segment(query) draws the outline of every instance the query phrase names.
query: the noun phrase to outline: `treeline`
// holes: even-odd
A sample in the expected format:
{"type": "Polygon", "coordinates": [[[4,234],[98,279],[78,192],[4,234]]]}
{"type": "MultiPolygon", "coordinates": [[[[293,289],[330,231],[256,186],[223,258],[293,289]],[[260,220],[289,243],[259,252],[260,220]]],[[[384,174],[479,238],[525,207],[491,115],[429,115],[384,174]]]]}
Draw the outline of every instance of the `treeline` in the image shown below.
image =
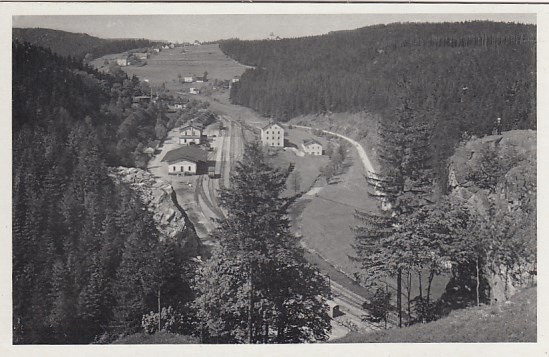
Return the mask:
{"type": "Polygon", "coordinates": [[[88,54],[88,59],[97,58],[107,54],[123,52],[129,50],[159,45],[161,42],[142,39],[104,39],[92,36],[82,33],[75,33],[58,30],[39,28],[13,28],[13,40],[30,43],[34,45],[49,48],[54,52],[62,56],[66,57],[70,56],[80,61],[84,59],[88,54]]]}
{"type": "MultiPolygon", "coordinates": [[[[406,95],[417,116],[431,123],[434,137],[431,143],[438,164],[437,171],[443,171],[444,161],[451,153],[465,131],[472,135],[482,136],[492,131],[496,118],[501,117],[503,130],[536,128],[536,28],[532,25],[479,22],[462,23],[377,25],[350,31],[336,32],[321,36],[273,41],[249,41],[229,40],[221,43],[221,49],[228,55],[245,64],[256,67],[247,70],[232,88],[231,99],[233,103],[248,106],[264,115],[284,121],[300,115],[317,113],[366,111],[387,118],[395,111],[395,99],[406,95]]],[[[439,172],[441,179],[446,175],[439,172]]]]}
{"type": "Polygon", "coordinates": [[[107,165],[135,165],[139,158],[135,151],[138,144],[154,138],[157,119],[163,120],[162,113],[152,105],[147,108],[131,108],[132,96],[144,93],[137,78],[115,77],[99,73],[75,60],[61,57],[47,49],[13,42],[13,157],[12,186],[13,298],[13,343],[89,343],[102,336],[115,336],[141,330],[142,315],[157,309],[157,296],[161,294],[163,307],[170,306],[177,311],[184,311],[183,306],[191,297],[189,285],[188,259],[175,242],[159,242],[158,233],[151,214],[131,189],[123,184],[114,185],[107,173],[107,165]]]}

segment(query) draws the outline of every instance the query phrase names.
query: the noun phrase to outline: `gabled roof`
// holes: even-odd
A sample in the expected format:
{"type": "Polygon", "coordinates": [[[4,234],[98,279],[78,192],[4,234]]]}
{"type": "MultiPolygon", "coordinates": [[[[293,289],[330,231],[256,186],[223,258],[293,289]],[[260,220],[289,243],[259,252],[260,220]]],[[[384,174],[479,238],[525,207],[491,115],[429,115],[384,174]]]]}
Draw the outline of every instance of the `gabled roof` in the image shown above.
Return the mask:
{"type": "Polygon", "coordinates": [[[180,130],[183,130],[187,128],[191,128],[191,127],[196,129],[203,130],[203,125],[199,123],[190,123],[181,127],[180,130]]]}
{"type": "Polygon", "coordinates": [[[197,163],[200,161],[207,162],[207,152],[197,147],[193,146],[185,146],[180,148],[167,152],[161,161],[170,163],[179,161],[184,160],[191,161],[197,163]]]}
{"type": "Polygon", "coordinates": [[[267,125],[262,128],[262,130],[265,130],[275,125],[281,128],[282,130],[283,128],[280,124],[273,122],[269,122],[267,125]]]}
{"type": "Polygon", "coordinates": [[[322,146],[322,144],[314,139],[306,139],[308,140],[304,140],[303,143],[304,146],[308,146],[313,144],[317,144],[321,146],[322,146]]]}

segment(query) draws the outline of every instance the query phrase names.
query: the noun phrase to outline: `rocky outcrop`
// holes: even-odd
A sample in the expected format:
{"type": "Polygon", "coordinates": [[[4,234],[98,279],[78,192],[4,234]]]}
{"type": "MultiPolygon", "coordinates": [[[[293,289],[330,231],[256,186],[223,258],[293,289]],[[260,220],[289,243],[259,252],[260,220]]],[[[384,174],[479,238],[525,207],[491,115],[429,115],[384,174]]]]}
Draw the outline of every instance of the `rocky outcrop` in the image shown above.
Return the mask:
{"type": "Polygon", "coordinates": [[[506,300],[519,288],[532,283],[535,279],[536,263],[536,201],[537,193],[536,170],[536,132],[531,130],[516,130],[481,138],[473,138],[456,149],[455,153],[450,159],[448,183],[450,194],[464,199],[480,214],[488,218],[492,222],[494,231],[501,229],[502,223],[513,221],[512,230],[507,230],[508,241],[514,241],[527,246],[521,257],[522,264],[511,266],[493,266],[487,275],[492,300],[506,300]]]}
{"type": "Polygon", "coordinates": [[[191,256],[199,255],[200,244],[194,226],[183,209],[178,204],[175,192],[172,186],[148,172],[144,170],[136,168],[117,167],[109,169],[109,176],[116,182],[123,182],[128,184],[137,192],[152,214],[160,235],[160,240],[173,240],[182,246],[187,253],[191,256]]]}

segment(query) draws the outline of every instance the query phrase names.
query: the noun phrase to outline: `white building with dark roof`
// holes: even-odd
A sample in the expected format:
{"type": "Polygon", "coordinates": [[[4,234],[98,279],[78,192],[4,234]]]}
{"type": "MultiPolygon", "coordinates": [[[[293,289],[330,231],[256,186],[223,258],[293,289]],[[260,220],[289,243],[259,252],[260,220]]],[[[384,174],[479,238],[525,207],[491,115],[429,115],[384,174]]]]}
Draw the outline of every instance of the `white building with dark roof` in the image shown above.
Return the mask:
{"type": "Polygon", "coordinates": [[[207,152],[197,147],[186,146],[167,152],[161,162],[168,162],[168,173],[176,175],[193,175],[204,169],[202,168],[207,166],[207,152]]]}
{"type": "Polygon", "coordinates": [[[284,147],[284,128],[280,125],[271,121],[270,123],[261,129],[261,141],[264,146],[277,147],[284,147]]]}
{"type": "Polygon", "coordinates": [[[201,139],[203,130],[203,126],[199,124],[195,123],[191,123],[180,128],[180,132],[179,143],[181,145],[191,145],[195,144],[197,145],[201,143],[201,139]]]}
{"type": "Polygon", "coordinates": [[[322,144],[317,141],[313,139],[307,139],[309,140],[304,140],[302,144],[303,151],[308,154],[316,156],[321,156],[323,152],[323,149],[322,144]]]}

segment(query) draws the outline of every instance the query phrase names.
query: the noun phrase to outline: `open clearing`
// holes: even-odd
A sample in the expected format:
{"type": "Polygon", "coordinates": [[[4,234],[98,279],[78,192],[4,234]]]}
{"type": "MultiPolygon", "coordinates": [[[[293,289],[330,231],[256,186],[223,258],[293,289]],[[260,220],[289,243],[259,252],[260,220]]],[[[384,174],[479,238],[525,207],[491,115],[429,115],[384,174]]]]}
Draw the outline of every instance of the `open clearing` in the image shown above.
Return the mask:
{"type": "MultiPolygon", "coordinates": [[[[239,76],[248,68],[229,58],[224,55],[217,44],[210,45],[177,47],[173,49],[166,49],[157,54],[153,55],[147,60],[147,64],[141,67],[135,66],[127,66],[121,68],[129,75],[135,75],[142,79],[148,79],[153,86],[160,86],[164,84],[167,89],[188,92],[189,87],[195,87],[199,88],[208,83],[179,83],[179,74],[183,77],[188,76],[202,76],[206,71],[208,79],[229,80],[235,76],[239,76]]],[[[91,63],[98,68],[101,68],[105,59],[117,58],[117,55],[108,55],[95,60],[91,63]]]]}

